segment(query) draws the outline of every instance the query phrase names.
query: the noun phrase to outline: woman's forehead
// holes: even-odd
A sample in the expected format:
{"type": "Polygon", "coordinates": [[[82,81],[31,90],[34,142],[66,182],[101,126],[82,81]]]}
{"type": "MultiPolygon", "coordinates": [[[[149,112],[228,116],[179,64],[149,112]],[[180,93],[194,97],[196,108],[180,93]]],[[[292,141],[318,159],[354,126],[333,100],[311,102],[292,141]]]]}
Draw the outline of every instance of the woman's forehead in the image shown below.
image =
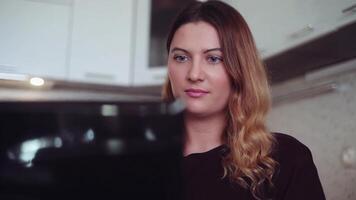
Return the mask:
{"type": "Polygon", "coordinates": [[[215,48],[220,48],[220,44],[218,34],[214,27],[206,22],[201,21],[197,22],[192,22],[185,24],[178,28],[174,35],[171,45],[171,49],[176,47],[192,51],[202,51],[215,48]]]}

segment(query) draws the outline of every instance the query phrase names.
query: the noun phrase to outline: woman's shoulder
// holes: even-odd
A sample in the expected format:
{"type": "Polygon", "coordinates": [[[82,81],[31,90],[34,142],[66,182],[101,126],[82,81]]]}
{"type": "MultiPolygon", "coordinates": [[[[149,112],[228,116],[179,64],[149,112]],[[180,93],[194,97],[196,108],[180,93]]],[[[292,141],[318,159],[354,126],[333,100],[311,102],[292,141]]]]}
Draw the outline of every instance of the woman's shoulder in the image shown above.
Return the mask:
{"type": "Polygon", "coordinates": [[[325,196],[321,185],[317,170],[313,160],[311,152],[307,146],[292,136],[282,133],[271,133],[275,136],[276,144],[273,149],[273,156],[278,163],[276,173],[274,176],[274,182],[276,190],[275,197],[274,199],[302,199],[325,200],[325,196]]]}
{"type": "Polygon", "coordinates": [[[273,153],[276,159],[280,162],[286,161],[287,162],[296,164],[306,162],[312,160],[312,157],[310,149],[304,144],[298,140],[294,137],[285,133],[273,132],[274,137],[276,142],[273,153]]]}

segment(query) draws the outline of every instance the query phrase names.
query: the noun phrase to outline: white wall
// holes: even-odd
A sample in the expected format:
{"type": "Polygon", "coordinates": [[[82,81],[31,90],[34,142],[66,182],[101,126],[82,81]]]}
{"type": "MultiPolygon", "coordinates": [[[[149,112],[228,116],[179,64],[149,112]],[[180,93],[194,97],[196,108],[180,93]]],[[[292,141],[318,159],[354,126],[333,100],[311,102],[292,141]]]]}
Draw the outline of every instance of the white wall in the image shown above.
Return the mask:
{"type": "Polygon", "coordinates": [[[345,91],[337,91],[295,101],[291,101],[280,104],[273,107],[268,120],[269,128],[273,131],[283,132],[292,135],[305,144],[311,149],[315,163],[318,169],[320,178],[324,188],[328,200],[347,200],[356,199],[356,168],[345,168],[341,161],[341,156],[344,149],[348,147],[356,148],[356,71],[334,78],[334,81],[343,83],[347,86],[345,91]]]}

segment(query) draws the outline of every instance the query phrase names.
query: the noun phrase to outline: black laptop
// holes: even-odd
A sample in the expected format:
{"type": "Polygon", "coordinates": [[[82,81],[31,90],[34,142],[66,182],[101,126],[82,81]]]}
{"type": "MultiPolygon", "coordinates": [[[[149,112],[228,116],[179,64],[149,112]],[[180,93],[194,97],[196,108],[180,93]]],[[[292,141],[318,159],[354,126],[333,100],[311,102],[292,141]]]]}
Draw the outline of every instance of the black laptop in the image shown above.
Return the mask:
{"type": "Polygon", "coordinates": [[[181,136],[183,124],[182,107],[177,102],[170,104],[158,102],[80,102],[0,102],[0,199],[156,199],[180,199],[180,171],[181,149],[181,136]]]}

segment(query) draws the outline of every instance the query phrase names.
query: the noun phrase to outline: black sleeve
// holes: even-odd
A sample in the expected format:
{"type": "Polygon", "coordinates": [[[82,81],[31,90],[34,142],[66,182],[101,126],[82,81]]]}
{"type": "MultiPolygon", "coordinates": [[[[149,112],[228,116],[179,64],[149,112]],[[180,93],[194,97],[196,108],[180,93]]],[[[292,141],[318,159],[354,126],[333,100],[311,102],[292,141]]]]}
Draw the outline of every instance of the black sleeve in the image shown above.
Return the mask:
{"type": "Polygon", "coordinates": [[[296,159],[294,163],[295,165],[291,171],[292,173],[288,182],[288,184],[285,189],[286,189],[282,199],[285,200],[325,200],[325,196],[322,187],[318,174],[316,167],[313,161],[311,152],[305,145],[304,148],[303,155],[296,159]]]}

